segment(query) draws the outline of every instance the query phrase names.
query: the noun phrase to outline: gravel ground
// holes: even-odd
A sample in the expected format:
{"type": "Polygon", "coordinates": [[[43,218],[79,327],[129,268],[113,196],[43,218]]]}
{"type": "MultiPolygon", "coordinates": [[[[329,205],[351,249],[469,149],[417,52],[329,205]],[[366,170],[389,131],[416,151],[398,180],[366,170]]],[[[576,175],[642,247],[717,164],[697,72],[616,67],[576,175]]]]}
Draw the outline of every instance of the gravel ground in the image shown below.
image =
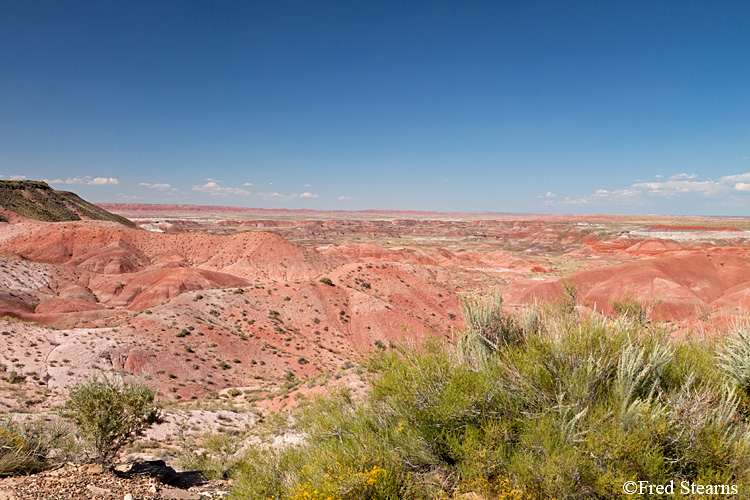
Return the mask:
{"type": "Polygon", "coordinates": [[[0,500],[97,500],[101,499],[134,500],[196,500],[222,498],[228,494],[228,485],[226,481],[214,481],[187,489],[171,488],[160,483],[155,478],[145,475],[125,477],[93,464],[68,464],[59,468],[33,475],[0,479],[0,500]]]}

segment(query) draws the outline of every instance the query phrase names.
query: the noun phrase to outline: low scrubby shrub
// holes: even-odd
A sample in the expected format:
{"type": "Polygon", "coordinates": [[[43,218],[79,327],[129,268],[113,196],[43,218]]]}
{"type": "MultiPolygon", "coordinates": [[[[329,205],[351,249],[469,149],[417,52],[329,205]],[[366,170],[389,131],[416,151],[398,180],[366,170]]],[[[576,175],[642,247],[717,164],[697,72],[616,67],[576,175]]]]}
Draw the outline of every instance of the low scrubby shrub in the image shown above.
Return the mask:
{"type": "Polygon", "coordinates": [[[482,349],[489,352],[516,344],[521,341],[523,332],[515,316],[507,314],[502,310],[503,298],[498,292],[488,297],[475,297],[461,301],[461,308],[467,327],[464,343],[469,344],[473,341],[482,349]]]}
{"type": "Polygon", "coordinates": [[[750,394],[750,332],[746,329],[738,329],[728,336],[724,344],[720,349],[718,355],[719,364],[724,370],[743,391],[750,394]]]}
{"type": "Polygon", "coordinates": [[[69,429],[64,422],[57,420],[46,421],[36,418],[6,415],[0,419],[0,476],[21,475],[35,473],[48,468],[58,463],[74,459],[79,451],[69,429]]]}
{"type": "Polygon", "coordinates": [[[233,433],[210,432],[204,434],[197,439],[189,439],[183,436],[177,458],[177,465],[183,470],[193,471],[200,470],[205,479],[223,479],[235,465],[237,459],[236,455],[242,443],[233,433]]]}
{"type": "Polygon", "coordinates": [[[154,389],[140,381],[95,376],[73,387],[70,391],[70,395],[61,414],[74,422],[82,439],[88,444],[93,459],[104,465],[109,464],[121,448],[142,434],[152,425],[163,421],[161,408],[154,402],[155,394],[154,389]]]}

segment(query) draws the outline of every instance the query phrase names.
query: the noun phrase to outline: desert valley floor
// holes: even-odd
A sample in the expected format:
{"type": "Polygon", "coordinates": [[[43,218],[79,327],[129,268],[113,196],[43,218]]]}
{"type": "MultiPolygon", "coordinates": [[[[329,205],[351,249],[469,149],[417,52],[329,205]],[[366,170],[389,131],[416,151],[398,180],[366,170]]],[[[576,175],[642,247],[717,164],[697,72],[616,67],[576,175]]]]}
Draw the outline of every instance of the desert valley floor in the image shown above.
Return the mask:
{"type": "Polygon", "coordinates": [[[257,211],[216,207],[137,205],[102,205],[107,210],[132,219],[141,229],[126,228],[116,222],[90,221],[47,223],[18,218],[0,226],[0,314],[2,321],[0,409],[42,409],[58,403],[69,385],[97,371],[125,372],[142,376],[158,385],[161,399],[183,403],[218,397],[264,409],[292,406],[299,397],[320,391],[326,380],[334,384],[358,384],[354,366],[378,348],[403,341],[418,342],[429,335],[451,339],[464,324],[459,304],[462,295],[500,290],[508,311],[539,301],[553,301],[563,293],[563,282],[575,284],[579,309],[613,315],[612,301],[632,297],[653,306],[651,317],[668,323],[676,335],[709,335],[746,319],[750,295],[750,222],[744,219],[594,216],[557,216],[383,212],[257,211]]]}

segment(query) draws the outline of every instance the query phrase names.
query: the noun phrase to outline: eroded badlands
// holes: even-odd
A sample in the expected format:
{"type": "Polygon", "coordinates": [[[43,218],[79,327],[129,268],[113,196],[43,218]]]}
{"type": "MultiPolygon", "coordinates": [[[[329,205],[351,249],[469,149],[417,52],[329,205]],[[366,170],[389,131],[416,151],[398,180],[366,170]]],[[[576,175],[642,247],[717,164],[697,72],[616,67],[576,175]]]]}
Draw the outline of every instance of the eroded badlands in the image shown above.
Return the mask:
{"type": "Polygon", "coordinates": [[[4,376],[0,408],[43,408],[60,400],[70,384],[96,371],[122,371],[144,376],[157,383],[162,399],[180,401],[200,400],[220,394],[262,406],[294,404],[293,394],[320,391],[321,382],[356,384],[355,366],[373,351],[405,340],[416,342],[430,336],[452,339],[463,323],[459,305],[461,294],[501,290],[508,309],[523,307],[536,301],[555,301],[563,292],[563,279],[576,285],[578,308],[613,315],[612,302],[629,296],[653,305],[652,319],[668,321],[677,336],[690,332],[711,336],[732,324],[745,321],[750,289],[750,237],[745,220],[521,216],[391,213],[262,213],[187,210],[159,211],[152,207],[104,206],[133,220],[144,229],[127,228],[114,222],[89,221],[50,223],[22,220],[0,225],[0,349],[0,366],[4,376]]]}

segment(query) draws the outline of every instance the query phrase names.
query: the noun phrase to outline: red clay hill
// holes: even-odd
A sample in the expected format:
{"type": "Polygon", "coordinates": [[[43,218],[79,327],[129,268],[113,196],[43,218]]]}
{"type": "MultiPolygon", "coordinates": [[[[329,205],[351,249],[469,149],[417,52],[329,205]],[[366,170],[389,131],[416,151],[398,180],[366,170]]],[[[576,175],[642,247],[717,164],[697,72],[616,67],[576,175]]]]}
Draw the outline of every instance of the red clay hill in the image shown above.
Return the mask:
{"type": "Polygon", "coordinates": [[[459,309],[460,294],[501,289],[509,306],[525,306],[536,300],[554,300],[562,291],[562,278],[577,285],[580,306],[613,314],[611,302],[628,294],[645,301],[661,300],[653,314],[685,328],[698,321],[741,319],[750,294],[749,238],[744,220],[678,219],[653,218],[366,212],[333,213],[243,210],[211,207],[108,205],[150,232],[111,221],[40,222],[22,216],[0,225],[0,313],[1,317],[0,368],[15,372],[13,391],[3,393],[0,379],[0,407],[46,405],[74,380],[99,370],[119,370],[148,377],[159,385],[163,398],[185,401],[238,387],[256,396],[273,394],[281,388],[343,375],[373,351],[404,340],[417,342],[429,335],[451,339],[463,323],[459,309]]]}

